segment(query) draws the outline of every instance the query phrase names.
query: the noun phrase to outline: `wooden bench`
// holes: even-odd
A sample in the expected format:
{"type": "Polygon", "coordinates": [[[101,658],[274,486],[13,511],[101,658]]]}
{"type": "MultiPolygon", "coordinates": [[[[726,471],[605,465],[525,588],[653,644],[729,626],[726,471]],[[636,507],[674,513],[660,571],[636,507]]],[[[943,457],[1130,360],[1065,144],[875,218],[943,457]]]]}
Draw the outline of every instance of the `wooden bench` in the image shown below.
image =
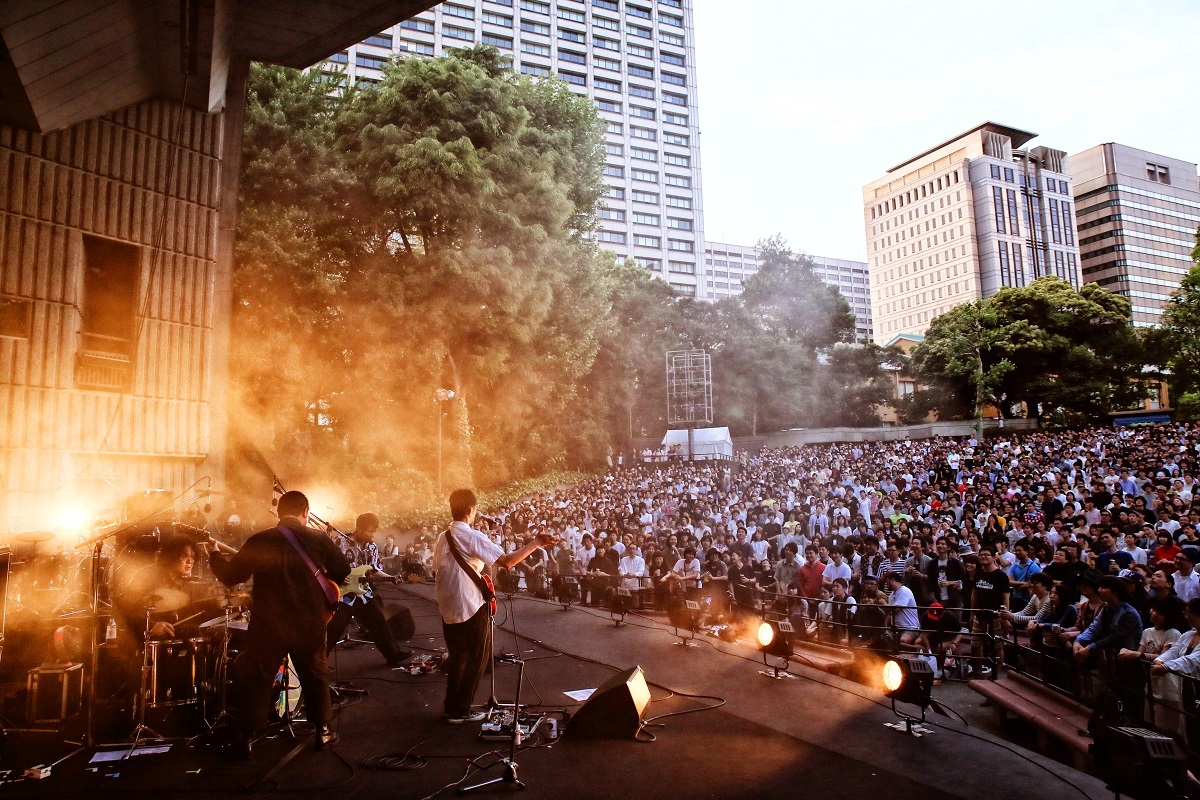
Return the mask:
{"type": "Polygon", "coordinates": [[[1086,771],[1089,760],[1089,750],[1092,740],[1088,732],[1088,721],[1092,712],[1087,707],[1019,673],[1009,672],[997,680],[972,680],[968,682],[970,688],[990,700],[1002,725],[1010,714],[1029,723],[1037,730],[1039,749],[1044,750],[1050,738],[1060,740],[1072,751],[1076,768],[1086,771]]]}

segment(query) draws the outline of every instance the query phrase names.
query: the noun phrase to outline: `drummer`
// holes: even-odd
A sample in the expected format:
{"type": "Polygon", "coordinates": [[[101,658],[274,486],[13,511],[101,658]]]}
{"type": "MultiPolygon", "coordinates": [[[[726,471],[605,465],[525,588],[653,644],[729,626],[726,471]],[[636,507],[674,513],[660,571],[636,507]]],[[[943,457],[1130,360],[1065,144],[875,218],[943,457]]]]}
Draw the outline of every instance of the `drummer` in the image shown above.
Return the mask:
{"type": "Polygon", "coordinates": [[[172,536],[163,540],[155,563],[142,570],[127,584],[118,588],[115,601],[128,628],[140,643],[146,628],[145,613],[151,607],[149,639],[189,638],[196,635],[200,624],[221,614],[222,599],[215,595],[216,587],[191,580],[196,562],[196,547],[190,539],[180,536],[172,536]]]}

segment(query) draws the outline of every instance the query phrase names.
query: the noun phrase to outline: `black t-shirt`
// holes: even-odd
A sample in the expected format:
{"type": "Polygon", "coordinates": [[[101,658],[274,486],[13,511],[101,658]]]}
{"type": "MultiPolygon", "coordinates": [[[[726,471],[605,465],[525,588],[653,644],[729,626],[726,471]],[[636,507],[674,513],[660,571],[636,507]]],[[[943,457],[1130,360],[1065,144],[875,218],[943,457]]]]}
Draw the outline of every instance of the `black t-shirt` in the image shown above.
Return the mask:
{"type": "Polygon", "coordinates": [[[979,573],[974,586],[974,598],[972,602],[973,607],[981,609],[998,610],[1003,607],[1004,595],[1010,591],[1010,583],[1009,576],[1000,569],[995,569],[991,571],[979,573]]]}

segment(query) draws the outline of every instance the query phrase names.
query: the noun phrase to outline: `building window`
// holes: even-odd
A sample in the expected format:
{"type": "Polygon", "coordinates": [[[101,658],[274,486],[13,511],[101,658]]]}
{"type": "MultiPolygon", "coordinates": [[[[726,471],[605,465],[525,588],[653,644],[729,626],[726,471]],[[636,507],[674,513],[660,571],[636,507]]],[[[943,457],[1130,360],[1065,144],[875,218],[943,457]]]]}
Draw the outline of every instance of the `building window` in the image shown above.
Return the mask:
{"type": "Polygon", "coordinates": [[[664,71],[661,74],[661,80],[665,83],[681,86],[687,86],[686,78],[683,76],[664,71]]]}
{"type": "Polygon", "coordinates": [[[660,217],[655,214],[651,214],[634,212],[633,217],[633,222],[638,224],[658,226],[660,223],[660,217]]]}
{"type": "Polygon", "coordinates": [[[474,41],[474,31],[447,25],[442,27],[444,35],[450,38],[468,41],[474,41]]]}
{"type": "Polygon", "coordinates": [[[610,155],[623,156],[623,145],[616,143],[612,143],[606,142],[605,145],[606,152],[610,155]]]}
{"type": "Polygon", "coordinates": [[[1014,286],[1009,255],[1009,246],[1007,242],[1000,241],[998,245],[999,258],[1001,278],[1002,285],[1008,287],[1014,286]]]}
{"type": "Polygon", "coordinates": [[[682,9],[682,0],[659,0],[662,5],[665,5],[673,8],[682,9]]]}
{"type": "Polygon", "coordinates": [[[667,227],[687,231],[693,231],[693,224],[692,220],[680,218],[673,218],[669,217],[667,227]]]}
{"type": "Polygon", "coordinates": [[[632,96],[653,100],[655,97],[655,93],[653,89],[633,84],[629,84],[629,94],[632,96]]]}
{"type": "Polygon", "coordinates": [[[524,74],[537,77],[545,77],[549,75],[550,71],[548,68],[527,63],[523,63],[520,68],[521,73],[524,74]]]}
{"type": "Polygon", "coordinates": [[[1004,213],[1003,189],[997,186],[993,186],[993,193],[994,207],[996,222],[996,228],[998,233],[1002,234],[1006,233],[1004,213]]]}
{"type": "Polygon", "coordinates": [[[484,22],[503,27],[509,28],[513,28],[512,17],[484,11],[483,16],[484,22]]]}
{"type": "Polygon", "coordinates": [[[559,60],[579,64],[586,64],[586,57],[582,54],[560,49],[558,55],[559,60]]]}
{"type": "Polygon", "coordinates": [[[390,49],[393,44],[393,38],[391,34],[387,33],[378,33],[369,37],[362,42],[365,44],[372,45],[390,49]]]}
{"type": "Polygon", "coordinates": [[[1009,189],[1007,192],[1007,200],[1009,215],[1009,229],[1011,234],[1015,236],[1019,236],[1021,232],[1018,214],[1018,210],[1015,190],[1009,189]]]}
{"type": "Polygon", "coordinates": [[[624,188],[610,186],[605,193],[605,196],[611,199],[624,201],[625,197],[625,192],[624,188]]]}
{"type": "Polygon", "coordinates": [[[1071,208],[1070,203],[1063,201],[1061,204],[1062,222],[1064,233],[1065,243],[1072,246],[1075,244],[1074,237],[1074,226],[1071,214],[1071,208]]]}
{"type": "Polygon", "coordinates": [[[694,252],[694,243],[691,241],[668,239],[668,249],[670,250],[690,253],[694,252]]]}
{"type": "Polygon", "coordinates": [[[559,76],[568,83],[581,86],[586,86],[587,81],[585,75],[562,71],[559,71],[559,76]]]}
{"type": "Polygon", "coordinates": [[[659,272],[662,270],[661,260],[642,257],[636,257],[635,262],[640,266],[649,270],[659,272]]]}
{"type": "Polygon", "coordinates": [[[612,11],[619,11],[619,3],[612,0],[592,0],[592,5],[596,7],[612,11]]]}
{"type": "Polygon", "coordinates": [[[444,5],[444,13],[448,15],[473,20],[475,17],[473,8],[466,7],[450,4],[444,5]]]}
{"type": "Polygon", "coordinates": [[[521,45],[522,52],[524,52],[539,56],[550,57],[550,46],[526,41],[523,41],[521,45]]]}
{"type": "Polygon", "coordinates": [[[603,16],[593,16],[592,22],[595,27],[603,28],[609,30],[616,31],[620,31],[620,24],[618,21],[602,17],[603,16]]]}
{"type": "Polygon", "coordinates": [[[593,56],[593,64],[596,69],[602,69],[617,72],[621,72],[621,62],[616,60],[606,58],[599,56],[593,56]]]}
{"type": "Polygon", "coordinates": [[[667,104],[686,106],[687,104],[687,97],[685,96],[673,94],[674,93],[662,92],[662,101],[667,104]]]}
{"type": "Polygon", "coordinates": [[[668,111],[663,111],[663,118],[664,122],[683,126],[688,126],[688,119],[686,115],[675,113],[668,111]]]}
{"type": "Polygon", "coordinates": [[[625,222],[625,213],[623,210],[602,208],[597,210],[597,216],[603,219],[619,222],[625,222]]]}
{"type": "Polygon", "coordinates": [[[559,39],[576,43],[585,44],[587,40],[585,34],[581,32],[560,28],[558,32],[558,37],[559,39]]]}
{"type": "Polygon", "coordinates": [[[665,153],[664,156],[664,162],[669,164],[686,167],[690,166],[690,159],[688,156],[665,153]]]}
{"type": "Polygon", "coordinates": [[[434,22],[422,19],[409,19],[401,22],[400,27],[404,29],[414,30],[427,33],[434,33],[434,22]]]}
{"type": "Polygon", "coordinates": [[[634,239],[634,244],[642,247],[661,248],[661,238],[657,237],[640,235],[635,234],[634,239]]]}
{"type": "Polygon", "coordinates": [[[681,55],[673,54],[664,51],[660,51],[660,60],[664,63],[682,67],[686,65],[685,57],[681,55]]]}
{"type": "Polygon", "coordinates": [[[696,270],[695,264],[685,262],[669,261],[669,270],[671,273],[682,274],[695,274],[696,270]]]}
{"type": "Polygon", "coordinates": [[[1062,242],[1061,219],[1059,214],[1058,201],[1055,199],[1049,199],[1049,209],[1051,221],[1052,235],[1052,243],[1061,244],[1062,242]]]}
{"type": "Polygon", "coordinates": [[[557,10],[557,16],[561,19],[582,23],[586,23],[586,17],[585,13],[560,7],[557,10]]]}
{"type": "Polygon", "coordinates": [[[620,135],[623,133],[623,124],[620,122],[615,122],[609,121],[607,124],[606,133],[620,135]]]}
{"type": "Polygon", "coordinates": [[[656,141],[657,137],[657,132],[651,129],[648,129],[635,126],[631,126],[630,133],[633,138],[638,138],[650,141],[656,141]]]}
{"type": "Polygon", "coordinates": [[[76,386],[82,388],[124,392],[129,386],[133,363],[133,339],[138,311],[137,304],[141,270],[141,251],[137,246],[88,235],[83,235],[84,267],[79,350],[76,365],[76,386]]]}
{"type": "Polygon", "coordinates": [[[434,46],[430,44],[422,42],[414,42],[402,39],[400,43],[400,48],[405,51],[415,53],[420,55],[433,56],[435,52],[434,46]]]}
{"type": "Polygon", "coordinates": [[[1153,163],[1147,162],[1146,166],[1147,172],[1147,177],[1149,181],[1170,185],[1170,179],[1169,170],[1166,166],[1153,163]]]}
{"type": "Polygon", "coordinates": [[[601,37],[593,37],[593,46],[597,48],[620,52],[620,43],[616,41],[601,37]]]}
{"type": "Polygon", "coordinates": [[[616,113],[620,113],[622,109],[621,103],[601,99],[597,99],[596,103],[598,110],[616,113]]]}
{"type": "Polygon", "coordinates": [[[505,49],[509,50],[513,49],[513,41],[511,37],[506,37],[490,33],[485,31],[482,35],[482,39],[483,43],[491,45],[501,49],[505,49]]]}
{"type": "Polygon", "coordinates": [[[663,138],[666,143],[685,147],[689,146],[689,137],[686,135],[670,132],[665,132],[663,138]]]}
{"type": "Polygon", "coordinates": [[[654,70],[652,69],[630,64],[628,68],[628,73],[633,76],[646,78],[652,80],[654,77],[654,70]]]}
{"type": "Polygon", "coordinates": [[[656,118],[655,110],[631,105],[629,113],[631,117],[635,117],[652,120],[656,118]]]}
{"type": "Polygon", "coordinates": [[[659,41],[671,45],[683,47],[685,43],[684,37],[664,31],[660,31],[659,37],[659,41]]]}
{"type": "Polygon", "coordinates": [[[688,284],[682,284],[673,282],[669,284],[672,289],[681,294],[694,297],[696,294],[696,287],[688,284]]]}
{"type": "Polygon", "coordinates": [[[532,12],[549,16],[550,12],[550,6],[546,3],[535,0],[521,0],[520,5],[521,9],[532,12]]]}
{"type": "Polygon", "coordinates": [[[631,175],[634,180],[646,182],[658,183],[658,173],[654,171],[634,169],[631,170],[631,175]]]}
{"type": "Polygon", "coordinates": [[[33,302],[29,299],[6,297],[0,297],[0,337],[4,337],[28,339],[31,335],[33,302]]]}
{"type": "Polygon", "coordinates": [[[629,25],[627,28],[627,34],[633,37],[649,39],[653,38],[651,29],[641,27],[634,25],[629,25]]]}
{"type": "Polygon", "coordinates": [[[683,18],[672,15],[659,13],[659,23],[662,24],[683,28],[683,18]]]}
{"type": "Polygon", "coordinates": [[[990,167],[990,174],[992,179],[999,180],[1001,179],[1001,169],[998,165],[992,164],[990,167]]]}
{"type": "Polygon", "coordinates": [[[634,190],[632,193],[632,198],[634,202],[653,204],[657,205],[659,202],[659,195],[656,193],[634,190]]]}
{"type": "Polygon", "coordinates": [[[624,176],[624,167],[613,165],[605,165],[603,172],[606,177],[623,178],[624,176]]]}
{"type": "Polygon", "coordinates": [[[601,230],[597,232],[597,240],[601,242],[624,245],[626,242],[626,234],[623,233],[601,230]]]}
{"type": "Polygon", "coordinates": [[[626,13],[630,16],[645,19],[651,19],[652,17],[650,10],[634,5],[626,4],[626,13]]]}
{"type": "Polygon", "coordinates": [[[629,43],[627,46],[627,52],[631,55],[652,60],[654,57],[654,52],[653,48],[629,43]]]}
{"type": "Polygon", "coordinates": [[[522,31],[541,35],[550,35],[550,25],[525,20],[520,21],[520,28],[522,31]]]}
{"type": "Polygon", "coordinates": [[[643,148],[631,147],[631,157],[638,160],[653,161],[657,162],[657,151],[649,150],[643,148]]]}
{"type": "Polygon", "coordinates": [[[666,202],[666,206],[690,210],[694,207],[691,198],[667,195],[666,202]]]}
{"type": "Polygon", "coordinates": [[[668,173],[665,178],[665,181],[667,185],[685,188],[690,188],[691,186],[690,177],[673,175],[668,173]]]}
{"type": "Polygon", "coordinates": [[[348,64],[348,55],[347,51],[342,51],[342,52],[333,54],[326,61],[337,64],[348,64]]]}
{"type": "Polygon", "coordinates": [[[594,80],[594,88],[619,93],[621,90],[621,82],[596,77],[594,80]]]}

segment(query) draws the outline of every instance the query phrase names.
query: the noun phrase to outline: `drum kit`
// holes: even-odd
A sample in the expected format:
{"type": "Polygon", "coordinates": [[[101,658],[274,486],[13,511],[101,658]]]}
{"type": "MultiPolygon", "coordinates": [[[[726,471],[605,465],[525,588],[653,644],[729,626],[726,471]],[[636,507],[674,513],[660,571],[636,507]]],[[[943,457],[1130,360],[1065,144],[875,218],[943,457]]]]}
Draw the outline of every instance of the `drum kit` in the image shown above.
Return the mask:
{"type": "MultiPolygon", "coordinates": [[[[101,533],[73,550],[47,552],[56,534],[38,531],[13,535],[9,572],[0,591],[0,656],[5,642],[4,619],[9,625],[9,644],[16,638],[26,644],[25,660],[38,664],[38,649],[42,649],[39,670],[52,664],[81,663],[89,665],[82,703],[86,711],[85,744],[94,744],[93,717],[97,708],[132,711],[131,754],[143,741],[163,739],[146,722],[151,711],[156,724],[177,709],[191,712],[177,714],[197,740],[229,721],[229,691],[233,661],[245,647],[252,609],[249,593],[229,590],[211,578],[180,581],[174,586],[153,585],[163,566],[155,561],[160,542],[171,536],[207,534],[175,523],[160,523],[131,536],[109,538],[117,531],[101,533]],[[170,628],[155,630],[157,620],[173,620],[170,628]],[[135,628],[119,635],[118,618],[124,628],[135,628]]],[[[273,704],[277,719],[288,723],[298,712],[301,696],[294,670],[284,662],[277,677],[273,704]]]]}

